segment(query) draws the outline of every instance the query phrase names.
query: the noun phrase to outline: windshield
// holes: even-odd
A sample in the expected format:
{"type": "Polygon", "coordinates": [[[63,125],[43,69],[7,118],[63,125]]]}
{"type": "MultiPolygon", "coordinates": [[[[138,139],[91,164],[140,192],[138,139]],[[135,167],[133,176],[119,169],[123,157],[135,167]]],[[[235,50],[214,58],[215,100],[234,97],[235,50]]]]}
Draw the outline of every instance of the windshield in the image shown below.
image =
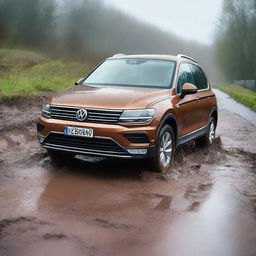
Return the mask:
{"type": "Polygon", "coordinates": [[[157,88],[170,88],[175,67],[175,62],[173,61],[158,60],[152,59],[110,59],[106,60],[94,71],[84,80],[83,85],[93,85],[120,86],[148,87],[157,88]]]}

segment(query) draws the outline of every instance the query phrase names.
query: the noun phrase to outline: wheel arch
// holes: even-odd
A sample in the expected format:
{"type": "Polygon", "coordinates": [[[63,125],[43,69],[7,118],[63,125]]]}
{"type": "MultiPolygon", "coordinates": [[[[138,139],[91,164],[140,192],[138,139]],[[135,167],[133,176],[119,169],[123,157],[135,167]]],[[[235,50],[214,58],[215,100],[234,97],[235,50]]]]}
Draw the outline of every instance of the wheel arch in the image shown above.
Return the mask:
{"type": "Polygon", "coordinates": [[[157,135],[158,138],[160,131],[163,126],[167,124],[171,126],[173,130],[175,138],[175,140],[176,140],[178,132],[178,130],[177,121],[175,116],[173,113],[169,113],[165,115],[162,120],[158,128],[157,135]]]}

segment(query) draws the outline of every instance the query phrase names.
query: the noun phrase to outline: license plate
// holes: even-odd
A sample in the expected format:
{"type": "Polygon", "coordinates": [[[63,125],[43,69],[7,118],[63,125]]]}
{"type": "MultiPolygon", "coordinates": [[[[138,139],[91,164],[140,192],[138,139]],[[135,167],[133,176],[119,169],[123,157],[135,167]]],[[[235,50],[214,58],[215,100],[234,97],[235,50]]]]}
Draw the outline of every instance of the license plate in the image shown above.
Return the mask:
{"type": "Polygon", "coordinates": [[[64,134],[67,135],[77,136],[86,137],[91,137],[92,139],[93,135],[93,129],[89,128],[72,127],[65,126],[64,129],[64,134]]]}

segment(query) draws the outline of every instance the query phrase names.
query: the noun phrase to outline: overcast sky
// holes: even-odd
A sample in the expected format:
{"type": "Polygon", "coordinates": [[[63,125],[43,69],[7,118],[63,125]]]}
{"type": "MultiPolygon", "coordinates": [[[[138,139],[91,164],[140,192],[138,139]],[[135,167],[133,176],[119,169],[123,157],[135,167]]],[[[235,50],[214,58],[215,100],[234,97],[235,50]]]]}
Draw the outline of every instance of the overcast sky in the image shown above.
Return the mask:
{"type": "Polygon", "coordinates": [[[213,41],[214,35],[214,31],[220,12],[221,12],[222,0],[105,0],[105,2],[121,9],[129,14],[134,16],[139,19],[158,26],[165,30],[173,33],[181,37],[186,39],[199,41],[203,43],[209,44],[213,41]]]}

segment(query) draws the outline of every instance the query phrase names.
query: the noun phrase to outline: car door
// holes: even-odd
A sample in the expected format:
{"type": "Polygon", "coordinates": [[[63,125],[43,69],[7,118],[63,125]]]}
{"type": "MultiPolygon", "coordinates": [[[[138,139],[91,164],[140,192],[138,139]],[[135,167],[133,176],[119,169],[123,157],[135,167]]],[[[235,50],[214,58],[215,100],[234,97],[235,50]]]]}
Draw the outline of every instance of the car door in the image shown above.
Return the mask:
{"type": "Polygon", "coordinates": [[[182,62],[179,67],[177,83],[176,88],[176,115],[178,123],[178,136],[180,137],[194,131],[200,127],[199,125],[199,121],[198,120],[200,111],[199,104],[199,100],[197,96],[197,92],[196,94],[187,95],[183,98],[180,97],[180,95],[182,87],[185,83],[189,83],[194,84],[194,79],[190,65],[188,63],[182,62]]]}
{"type": "Polygon", "coordinates": [[[192,71],[194,79],[194,85],[197,86],[198,90],[197,97],[199,101],[198,118],[199,126],[202,127],[207,125],[209,121],[209,116],[211,111],[211,107],[212,105],[210,101],[212,100],[209,89],[209,85],[206,77],[204,73],[200,67],[194,64],[190,64],[192,71]]]}

